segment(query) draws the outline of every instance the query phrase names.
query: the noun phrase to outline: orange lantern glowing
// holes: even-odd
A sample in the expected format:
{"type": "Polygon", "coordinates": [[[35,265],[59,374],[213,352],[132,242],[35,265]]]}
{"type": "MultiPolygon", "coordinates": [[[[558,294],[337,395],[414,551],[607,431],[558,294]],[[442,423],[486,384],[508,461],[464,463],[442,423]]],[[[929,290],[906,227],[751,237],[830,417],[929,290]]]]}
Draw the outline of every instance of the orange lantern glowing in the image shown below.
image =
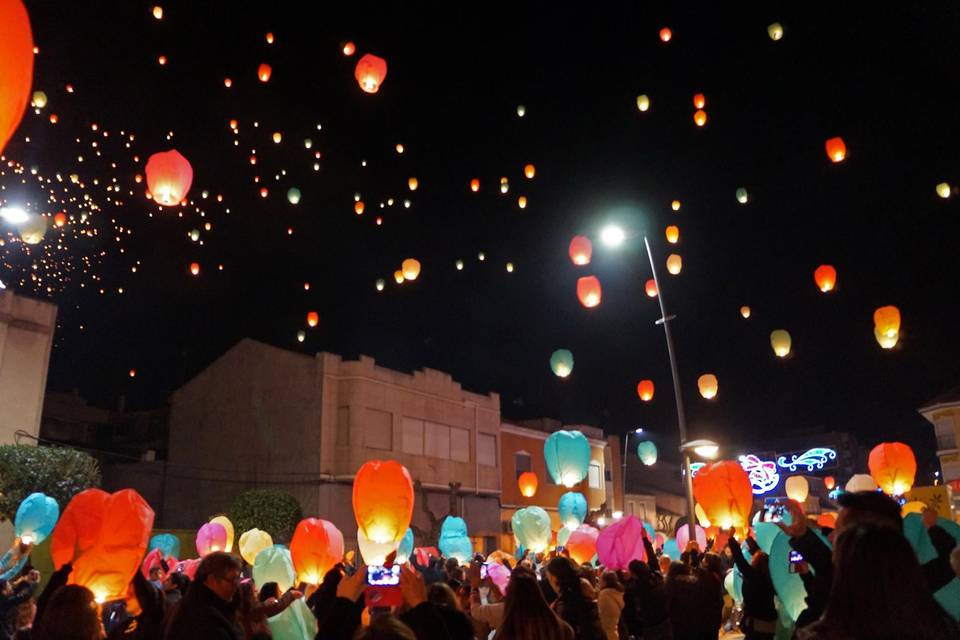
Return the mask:
{"type": "Polygon", "coordinates": [[[666,227],[665,231],[665,235],[667,240],[669,244],[675,244],[678,242],[680,233],[678,225],[671,225],[666,227]]]}
{"type": "Polygon", "coordinates": [[[470,181],[469,185],[472,192],[478,192],[480,187],[480,180],[475,178],[470,181]]]}
{"type": "Polygon", "coordinates": [[[915,457],[911,447],[899,442],[878,444],[870,453],[868,459],[868,466],[872,477],[883,492],[892,496],[901,496],[910,490],[913,486],[917,467],[915,457]]]}
{"type": "Polygon", "coordinates": [[[368,93],[378,93],[381,84],[387,75],[387,64],[385,60],[373,54],[366,54],[358,60],[355,70],[355,77],[362,90],[368,93]]]}
{"type": "Polygon", "coordinates": [[[363,214],[365,207],[364,203],[361,199],[360,201],[356,201],[354,206],[355,212],[358,216],[359,215],[363,214]]]}
{"type": "Polygon", "coordinates": [[[660,30],[659,35],[661,41],[665,43],[670,41],[672,38],[672,33],[671,29],[665,27],[660,30]]]}
{"type": "Polygon", "coordinates": [[[901,320],[899,309],[895,306],[889,305],[877,309],[874,314],[874,320],[875,326],[883,335],[894,336],[899,332],[901,320]]]}
{"type": "Polygon", "coordinates": [[[827,140],[825,144],[826,153],[832,162],[837,163],[841,162],[845,159],[846,153],[846,147],[845,143],[841,137],[835,137],[827,140]]]}
{"type": "Polygon", "coordinates": [[[705,106],[705,97],[703,93],[699,93],[694,95],[693,99],[693,103],[696,109],[703,109],[705,106]]]}
{"type": "Polygon", "coordinates": [[[67,217],[64,213],[60,212],[54,215],[54,221],[56,227],[62,227],[67,223],[67,217]]]}
{"type": "Polygon", "coordinates": [[[575,265],[582,266],[590,263],[592,255],[592,244],[590,240],[583,236],[575,236],[570,243],[568,251],[570,258],[575,265]]]}
{"type": "Polygon", "coordinates": [[[704,110],[700,109],[695,112],[694,117],[695,124],[699,127],[703,127],[707,121],[707,115],[704,110]]]}
{"type": "Polygon", "coordinates": [[[677,254],[671,254],[667,259],[666,263],[667,271],[672,275],[676,275],[680,274],[682,267],[682,257],[677,254]]]}
{"type": "Polygon", "coordinates": [[[290,552],[294,568],[300,581],[310,584],[319,584],[328,571],[342,560],[344,552],[344,541],[342,533],[330,521],[314,518],[306,518],[297,525],[290,543],[290,552]]]}
{"type": "Polygon", "coordinates": [[[713,374],[703,374],[698,379],[698,388],[702,397],[709,400],[715,397],[718,392],[718,378],[713,374]]]}
{"type": "Polygon", "coordinates": [[[648,279],[645,284],[645,292],[648,297],[653,298],[657,297],[658,291],[656,283],[654,279],[648,279]]]}
{"type": "Polygon", "coordinates": [[[272,73],[272,67],[265,63],[259,65],[257,73],[259,80],[264,83],[268,82],[270,80],[272,73]]]}
{"type": "Polygon", "coordinates": [[[836,526],[837,514],[833,512],[825,512],[820,514],[817,518],[817,522],[818,526],[825,528],[829,528],[833,529],[836,526]]]}
{"type": "Polygon", "coordinates": [[[565,545],[570,554],[570,558],[579,564],[590,562],[597,552],[597,540],[599,536],[599,531],[590,525],[582,524],[575,529],[568,537],[565,545]]]}
{"type": "Polygon", "coordinates": [[[727,460],[709,464],[700,469],[693,478],[693,492],[696,500],[701,506],[710,522],[722,530],[732,527],[743,528],[750,526],[750,512],[753,501],[752,486],[748,475],[737,461],[727,460]]]}
{"type": "Polygon", "coordinates": [[[819,266],[814,273],[814,278],[817,285],[820,290],[825,293],[832,291],[836,284],[837,278],[837,274],[836,270],[833,266],[824,264],[819,266]]]}
{"type": "Polygon", "coordinates": [[[538,477],[533,471],[528,471],[520,474],[518,481],[518,485],[521,495],[529,498],[535,496],[538,486],[538,477]]]}
{"type": "Polygon", "coordinates": [[[265,35],[265,39],[268,44],[273,44],[275,40],[274,34],[271,32],[267,32],[265,35]]]}
{"type": "Polygon", "coordinates": [[[824,485],[827,490],[830,491],[834,489],[836,485],[835,478],[832,476],[825,476],[823,479],[824,485]]]}
{"type": "Polygon", "coordinates": [[[602,289],[599,279],[594,276],[581,277],[577,281],[577,295],[579,300],[584,307],[590,308],[595,307],[600,304],[602,295],[602,289]]]}
{"type": "Polygon", "coordinates": [[[355,476],[353,484],[352,499],[353,510],[359,531],[368,540],[377,544],[399,543],[403,538],[411,521],[414,503],[413,483],[407,470],[400,462],[393,461],[369,460],[362,465],[355,476]]]}
{"type": "Polygon", "coordinates": [[[154,153],[148,160],[145,169],[148,191],[155,202],[163,206],[178,206],[184,201],[192,184],[193,176],[193,170],[188,160],[174,149],[169,151],[154,153]]]}
{"type": "Polygon", "coordinates": [[[33,72],[34,48],[30,23],[26,9],[20,0],[0,0],[0,153],[18,126],[30,98],[33,72]]]}
{"type": "Polygon", "coordinates": [[[681,201],[676,199],[671,201],[671,209],[674,211],[678,211],[681,207],[681,201]]]}
{"type": "Polygon", "coordinates": [[[352,41],[348,41],[343,45],[342,50],[343,55],[348,57],[353,55],[356,50],[356,46],[352,41]]]}
{"type": "Polygon", "coordinates": [[[751,315],[752,312],[750,307],[745,305],[740,307],[740,311],[741,315],[744,319],[748,319],[751,315]]]}
{"type": "Polygon", "coordinates": [[[418,187],[418,179],[415,177],[409,177],[408,180],[408,189],[411,191],[416,191],[418,187]]]}
{"type": "Polygon", "coordinates": [[[198,276],[200,272],[200,267],[199,263],[195,262],[192,262],[189,267],[190,273],[194,276],[198,276]]]}
{"type": "Polygon", "coordinates": [[[412,258],[408,258],[403,261],[401,265],[401,270],[406,280],[415,280],[419,276],[421,269],[421,265],[419,261],[412,258]]]}
{"type": "Polygon", "coordinates": [[[317,326],[319,322],[319,314],[315,311],[311,311],[307,313],[306,321],[308,326],[312,328],[317,326]]]}
{"type": "Polygon", "coordinates": [[[524,173],[525,177],[529,179],[534,179],[536,170],[534,164],[527,164],[524,168],[524,173]]]}
{"type": "Polygon", "coordinates": [[[644,379],[639,382],[637,386],[637,393],[642,402],[650,402],[654,396],[655,389],[653,381],[648,379],[644,379]]]}

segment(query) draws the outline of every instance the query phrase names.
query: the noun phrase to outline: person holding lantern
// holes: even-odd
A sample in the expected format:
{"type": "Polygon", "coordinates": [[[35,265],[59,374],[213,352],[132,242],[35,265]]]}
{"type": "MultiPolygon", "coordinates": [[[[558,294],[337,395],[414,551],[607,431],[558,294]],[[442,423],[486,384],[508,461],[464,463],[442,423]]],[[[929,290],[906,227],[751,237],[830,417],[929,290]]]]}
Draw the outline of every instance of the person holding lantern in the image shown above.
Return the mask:
{"type": "Polygon", "coordinates": [[[747,537],[746,541],[753,558],[747,562],[739,542],[735,539],[736,529],[732,526],[728,532],[728,546],[737,569],[743,578],[743,605],[744,617],[741,626],[745,633],[745,640],[770,640],[774,637],[778,615],[774,601],[775,593],[769,569],[769,556],[761,551],[752,537],[747,537]]]}
{"type": "Polygon", "coordinates": [[[33,546],[33,543],[25,543],[18,537],[14,541],[10,549],[0,557],[0,580],[8,581],[18,575],[26,564],[33,546]]]}
{"type": "Polygon", "coordinates": [[[193,582],[168,623],[165,636],[168,640],[243,640],[243,631],[237,619],[237,596],[241,575],[241,564],[236,557],[224,552],[210,552],[200,563],[193,582]]]}

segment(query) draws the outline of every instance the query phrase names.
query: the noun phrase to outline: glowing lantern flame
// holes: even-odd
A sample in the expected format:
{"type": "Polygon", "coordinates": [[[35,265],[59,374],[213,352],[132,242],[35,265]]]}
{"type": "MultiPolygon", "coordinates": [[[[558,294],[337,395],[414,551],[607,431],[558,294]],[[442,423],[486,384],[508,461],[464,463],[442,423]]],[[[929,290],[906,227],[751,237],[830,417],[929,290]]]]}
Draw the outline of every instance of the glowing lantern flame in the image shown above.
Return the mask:
{"type": "Polygon", "coordinates": [[[354,479],[352,497],[353,510],[359,530],[367,540],[377,544],[399,543],[403,538],[411,521],[414,503],[413,483],[407,469],[397,461],[369,460],[361,466],[354,479]]]}
{"type": "Polygon", "coordinates": [[[693,99],[693,103],[696,109],[704,109],[706,101],[703,93],[699,93],[694,95],[693,99]]]}
{"type": "Polygon", "coordinates": [[[416,191],[418,187],[418,179],[415,177],[410,177],[408,180],[408,187],[410,191],[416,191]]]}
{"type": "Polygon", "coordinates": [[[583,236],[575,236],[571,241],[569,246],[568,253],[570,258],[575,265],[582,266],[590,263],[592,255],[592,244],[590,240],[583,236]]]}
{"type": "Polygon", "coordinates": [[[387,64],[384,59],[372,54],[366,54],[359,59],[355,69],[355,77],[359,85],[364,92],[371,93],[377,93],[387,74],[387,64]]]}
{"type": "Polygon", "coordinates": [[[480,180],[475,178],[470,181],[469,185],[472,192],[478,192],[480,187],[480,180]]]}
{"type": "Polygon", "coordinates": [[[642,402],[649,402],[654,398],[655,388],[653,381],[648,379],[644,379],[639,382],[637,386],[637,393],[642,402]]]}
{"type": "Polygon", "coordinates": [[[790,335],[786,330],[778,329],[772,332],[770,336],[771,345],[776,355],[781,358],[785,357],[790,354],[792,340],[790,335]]]}
{"type": "Polygon", "coordinates": [[[665,43],[669,42],[672,38],[672,33],[671,29],[665,27],[660,30],[659,35],[661,41],[665,43]]]}
{"type": "Polygon", "coordinates": [[[176,150],[151,154],[145,167],[146,178],[149,194],[156,203],[163,206],[178,206],[184,201],[192,184],[193,176],[193,171],[189,161],[176,150]]]}
{"type": "Polygon", "coordinates": [[[518,204],[519,208],[524,209],[526,208],[527,204],[527,197],[525,196],[520,196],[518,199],[518,204]]]}
{"type": "Polygon", "coordinates": [[[747,473],[738,462],[727,460],[709,464],[699,470],[693,478],[693,493],[708,519],[714,525],[724,529],[732,527],[743,528],[750,525],[750,513],[753,502],[752,486],[747,473]]]}
{"type": "Polygon", "coordinates": [[[667,259],[666,263],[667,271],[672,275],[677,275],[681,273],[682,267],[682,257],[677,254],[671,254],[667,259]]]}
{"type": "Polygon", "coordinates": [[[572,372],[574,365],[574,358],[572,352],[566,349],[558,349],[552,353],[550,360],[551,369],[556,376],[562,378],[568,377],[572,372]]]}
{"type": "Polygon", "coordinates": [[[699,127],[705,126],[707,119],[707,115],[704,110],[700,109],[695,112],[694,117],[695,124],[699,127]]]}
{"type": "Polygon", "coordinates": [[[21,0],[1,0],[0,5],[0,88],[0,153],[17,128],[30,99],[33,73],[34,47],[29,17],[21,0]]]}
{"type": "Polygon", "coordinates": [[[261,551],[273,545],[273,540],[269,533],[255,528],[243,533],[240,537],[238,544],[241,556],[252,567],[255,563],[256,555],[261,551]]]}
{"type": "Polygon", "coordinates": [[[405,279],[408,280],[415,280],[419,276],[421,269],[420,262],[412,258],[408,258],[401,263],[401,270],[405,279]]]}
{"type": "Polygon", "coordinates": [[[361,199],[360,201],[356,201],[354,206],[355,212],[358,216],[359,215],[363,214],[365,207],[364,203],[361,199]]]}
{"type": "Polygon", "coordinates": [[[526,178],[531,179],[535,177],[536,170],[534,164],[527,164],[524,168],[524,174],[526,178]]]}
{"type": "Polygon", "coordinates": [[[306,321],[309,327],[313,328],[317,326],[319,322],[319,314],[315,311],[309,311],[306,317],[306,321]]]}
{"type": "Polygon", "coordinates": [[[912,488],[915,478],[917,466],[915,457],[911,448],[900,442],[878,444],[869,454],[868,465],[872,478],[883,492],[892,496],[901,496],[912,488]]]}
{"type": "Polygon", "coordinates": [[[846,147],[845,143],[841,137],[835,137],[827,140],[825,144],[826,153],[832,162],[837,163],[841,162],[845,159],[846,153],[846,147]]]}
{"type": "Polygon", "coordinates": [[[835,477],[831,476],[824,476],[823,480],[825,488],[829,491],[834,489],[836,485],[835,477]]]}
{"type": "Polygon", "coordinates": [[[641,94],[636,98],[636,102],[638,110],[642,112],[645,112],[649,110],[651,102],[649,97],[645,94],[641,94]]]}
{"type": "Polygon", "coordinates": [[[804,504],[809,494],[809,482],[802,476],[790,476],[785,482],[785,491],[788,498],[797,502],[801,505],[804,504]]]}
{"type": "Polygon", "coordinates": [[[658,291],[656,283],[654,279],[648,279],[645,284],[645,292],[648,297],[653,298],[657,297],[658,291]]]}
{"type": "Polygon", "coordinates": [[[745,306],[741,306],[740,311],[741,316],[745,319],[746,319],[750,318],[751,314],[751,309],[749,306],[743,305],[745,306]]]}
{"type": "Polygon", "coordinates": [[[67,221],[67,217],[64,213],[60,212],[54,215],[54,222],[56,227],[64,227],[67,221]]]}
{"type": "Polygon", "coordinates": [[[945,199],[950,197],[952,190],[950,184],[943,182],[936,185],[936,192],[938,196],[945,199]]]}
{"type": "Polygon", "coordinates": [[[899,310],[896,306],[891,305],[878,308],[874,313],[875,333],[879,341],[881,336],[895,341],[888,348],[882,341],[880,345],[890,349],[895,344],[898,337],[901,324],[901,319],[899,310]]]}
{"type": "Polygon", "coordinates": [[[343,55],[348,57],[353,55],[356,51],[356,47],[354,43],[349,41],[343,45],[342,50],[343,55]]]}
{"type": "Polygon", "coordinates": [[[671,209],[674,211],[678,211],[681,207],[681,201],[676,199],[671,202],[671,209]]]}
{"type": "Polygon", "coordinates": [[[601,302],[602,290],[599,279],[594,276],[581,277],[577,281],[577,295],[580,302],[584,307],[590,308],[598,306],[601,302]]]}
{"type": "Polygon", "coordinates": [[[344,552],[344,541],[342,533],[329,521],[313,518],[306,518],[297,525],[290,543],[290,552],[294,568],[300,580],[309,584],[319,584],[327,573],[342,560],[344,552]]]}
{"type": "Polygon", "coordinates": [[[698,388],[702,397],[709,400],[715,398],[718,392],[718,382],[717,377],[713,374],[703,374],[698,379],[698,388]]]}
{"type": "Polygon", "coordinates": [[[746,188],[741,187],[736,190],[735,195],[738,203],[742,204],[746,204],[749,200],[749,196],[748,192],[746,188]]]}
{"type": "Polygon", "coordinates": [[[590,445],[585,436],[579,431],[560,430],[551,434],[544,443],[544,456],[548,472],[555,482],[569,488],[579,483],[587,476],[590,459],[590,445]]]}
{"type": "Polygon", "coordinates": [[[200,267],[199,263],[194,262],[192,263],[191,263],[189,267],[190,273],[194,276],[198,276],[200,272],[200,267]]]}
{"type": "Polygon", "coordinates": [[[272,67],[265,63],[259,65],[257,73],[259,80],[264,83],[268,82],[270,80],[272,73],[272,67]]]}
{"type": "Polygon", "coordinates": [[[814,271],[814,279],[819,289],[825,293],[832,291],[836,284],[837,278],[837,274],[836,270],[833,266],[824,264],[826,265],[821,265],[814,271]]]}
{"type": "Polygon", "coordinates": [[[680,233],[678,225],[671,225],[665,228],[665,234],[667,241],[671,244],[675,244],[678,242],[680,233]]]}
{"type": "Polygon", "coordinates": [[[402,271],[397,269],[394,273],[394,278],[396,283],[398,284],[402,284],[405,280],[405,278],[402,271]]]}
{"type": "Polygon", "coordinates": [[[530,470],[521,474],[518,479],[518,485],[521,495],[528,498],[533,497],[536,493],[538,486],[538,479],[536,474],[530,470]]]}
{"type": "Polygon", "coordinates": [[[653,442],[647,441],[643,441],[638,444],[637,453],[638,457],[645,466],[650,466],[656,463],[658,455],[658,451],[656,446],[653,442]]]}

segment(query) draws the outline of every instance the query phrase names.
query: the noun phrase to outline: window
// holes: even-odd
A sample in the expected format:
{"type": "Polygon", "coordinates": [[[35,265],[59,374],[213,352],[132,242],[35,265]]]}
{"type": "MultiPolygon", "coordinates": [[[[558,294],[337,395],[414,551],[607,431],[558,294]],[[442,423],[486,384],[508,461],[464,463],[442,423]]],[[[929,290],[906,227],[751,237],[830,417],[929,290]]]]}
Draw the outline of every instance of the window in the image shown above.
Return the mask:
{"type": "Polygon", "coordinates": [[[470,462],[470,430],[452,427],[450,429],[450,458],[455,461],[462,462],[470,462]]]}
{"type": "Polygon", "coordinates": [[[393,446],[392,439],[392,413],[371,409],[366,409],[365,447],[386,450],[392,450],[393,446]]]}
{"type": "Polygon", "coordinates": [[[592,489],[601,489],[601,468],[599,464],[592,461],[589,466],[588,475],[588,486],[592,489]]]}
{"type": "Polygon", "coordinates": [[[635,505],[637,504],[633,501],[628,501],[627,504],[626,514],[629,515],[636,515],[636,510],[635,505]]]}
{"type": "Polygon", "coordinates": [[[431,457],[446,459],[450,459],[450,428],[447,426],[429,422],[424,422],[424,454],[431,457]]]}
{"type": "Polygon", "coordinates": [[[418,455],[423,455],[424,431],[424,421],[406,417],[402,417],[402,452],[407,454],[418,455]]]}
{"type": "Polygon", "coordinates": [[[515,453],[515,462],[516,474],[517,480],[522,473],[530,471],[532,466],[532,463],[530,454],[524,451],[515,453]]]}
{"type": "Polygon", "coordinates": [[[935,422],[935,432],[937,444],[937,450],[942,451],[942,450],[953,449],[957,447],[956,439],[953,426],[953,420],[951,416],[941,416],[935,422]]]}
{"type": "Polygon", "coordinates": [[[612,482],[612,476],[611,471],[609,468],[605,468],[604,471],[604,478],[607,483],[612,482]]]}
{"type": "Polygon", "coordinates": [[[336,437],[336,446],[349,446],[349,407],[345,406],[343,407],[338,407],[336,437]]]}
{"type": "Polygon", "coordinates": [[[478,461],[480,465],[491,466],[495,467],[497,463],[496,446],[496,436],[488,434],[478,434],[478,461]]]}

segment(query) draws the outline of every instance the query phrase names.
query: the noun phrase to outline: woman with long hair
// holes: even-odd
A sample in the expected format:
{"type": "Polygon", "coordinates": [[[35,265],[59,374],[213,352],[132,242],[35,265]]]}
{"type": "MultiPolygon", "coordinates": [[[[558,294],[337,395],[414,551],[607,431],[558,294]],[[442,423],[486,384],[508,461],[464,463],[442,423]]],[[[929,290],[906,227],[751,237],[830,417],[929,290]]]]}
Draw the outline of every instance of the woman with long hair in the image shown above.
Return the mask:
{"type": "Polygon", "coordinates": [[[66,585],[59,588],[52,594],[38,628],[33,629],[33,640],[97,640],[105,636],[99,616],[98,607],[92,592],[85,587],[78,585],[66,585]]]}
{"type": "Polygon", "coordinates": [[[542,594],[536,577],[532,572],[518,567],[511,575],[504,602],[504,618],[494,637],[494,640],[574,640],[574,630],[566,623],[550,608],[542,594]]]}
{"type": "Polygon", "coordinates": [[[594,593],[592,585],[581,579],[578,566],[571,560],[563,557],[556,557],[546,566],[549,584],[558,595],[552,606],[555,613],[572,627],[577,640],[603,640],[604,635],[600,622],[597,604],[586,595],[594,593]]]}

